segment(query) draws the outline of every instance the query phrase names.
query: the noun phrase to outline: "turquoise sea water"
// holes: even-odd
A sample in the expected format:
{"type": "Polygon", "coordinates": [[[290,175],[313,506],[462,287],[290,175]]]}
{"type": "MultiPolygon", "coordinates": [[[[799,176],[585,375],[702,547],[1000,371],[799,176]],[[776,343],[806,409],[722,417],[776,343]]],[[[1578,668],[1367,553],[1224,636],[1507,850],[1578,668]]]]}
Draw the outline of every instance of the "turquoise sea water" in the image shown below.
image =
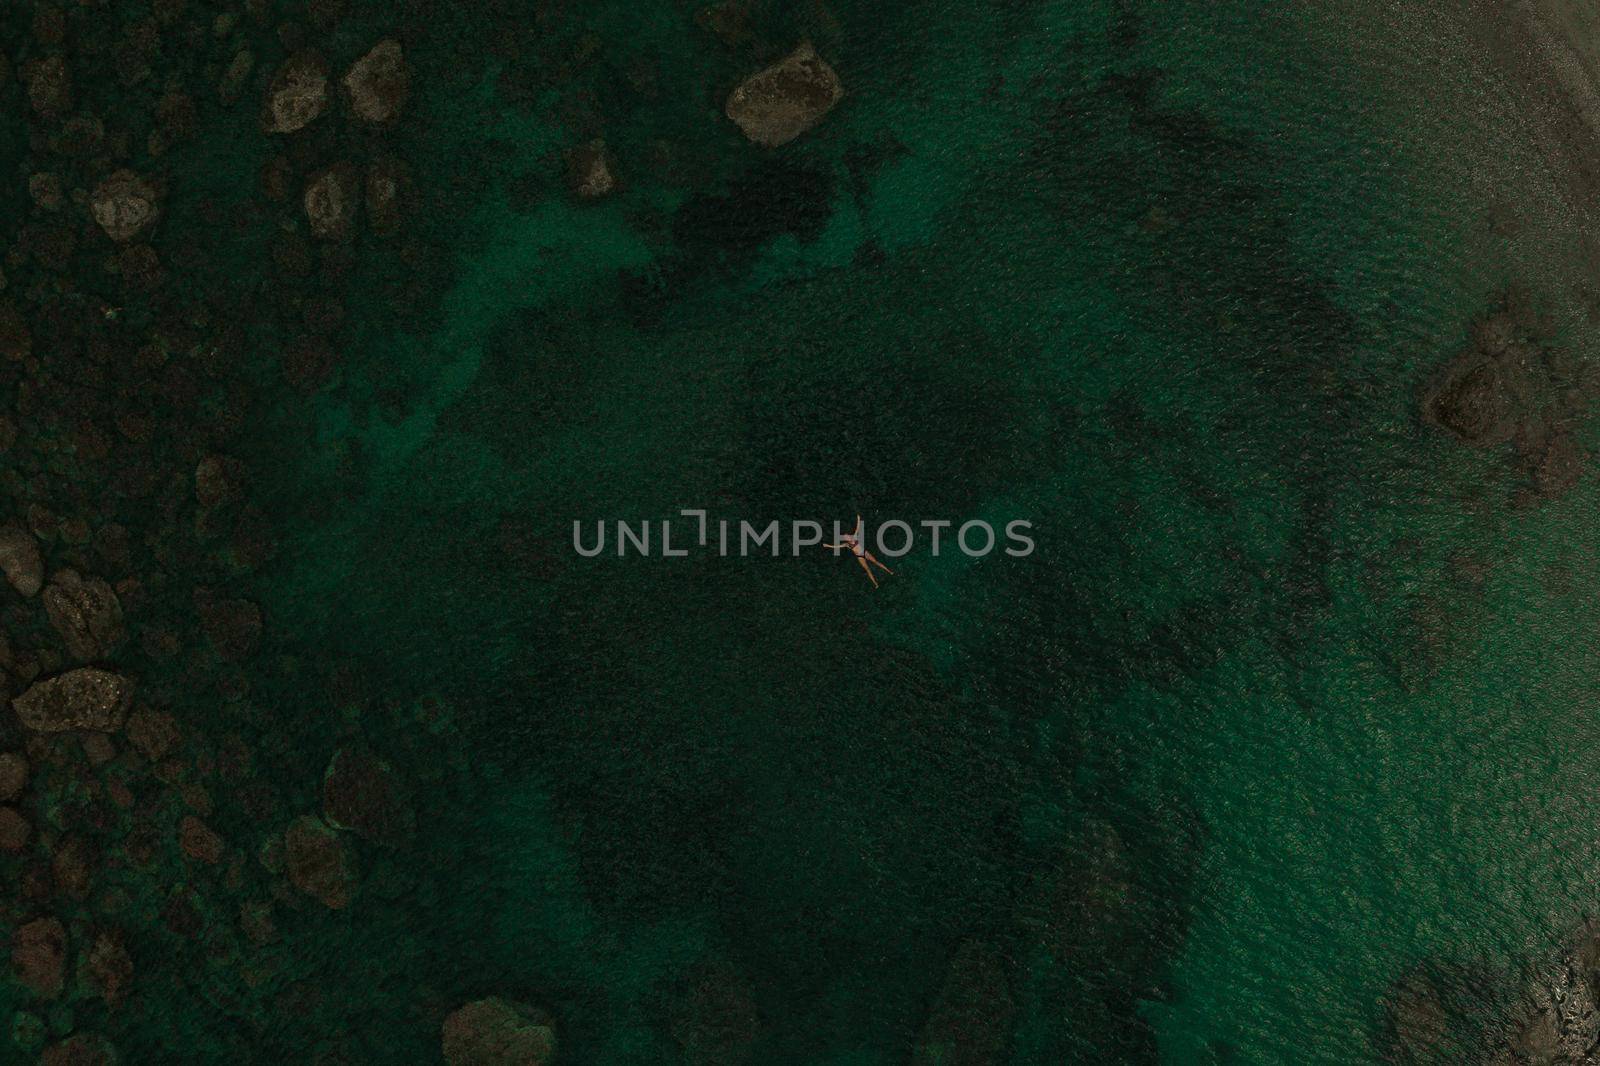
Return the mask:
{"type": "MultiPolygon", "coordinates": [[[[361,894],[349,910],[286,913],[262,984],[241,985],[231,959],[103,1024],[134,1062],[181,1044],[200,1061],[304,1060],[318,1046],[357,1062],[435,1062],[441,1013],[485,995],[535,1004],[555,1018],[562,1063],[1361,1063],[1386,1061],[1395,985],[1419,970],[1455,972],[1485,1018],[1595,904],[1596,527],[1589,479],[1558,499],[1533,499],[1510,449],[1469,449],[1419,416],[1423,387],[1513,285],[1547,316],[1549,342],[1581,369],[1596,339],[1572,286],[1577,249],[1545,162],[1470,43],[1364,7],[1112,2],[826,4],[749,3],[749,35],[725,44],[683,4],[469,5],[446,20],[353,2],[321,43],[337,63],[398,32],[415,76],[404,120],[382,137],[320,131],[290,150],[296,166],[393,154],[410,165],[420,204],[398,239],[358,232],[343,263],[318,250],[311,276],[285,282],[271,265],[279,232],[302,223],[293,200],[246,222],[213,285],[243,308],[321,293],[344,303],[329,380],[295,390],[277,369],[299,327],[264,313],[239,350],[256,398],[235,446],[277,553],[245,580],[268,622],[262,653],[241,667],[250,697],[222,706],[167,667],[172,706],[197,724],[217,715],[250,736],[287,817],[314,808],[330,750],[355,737],[393,764],[410,790],[417,832],[399,847],[361,846],[361,894]],[[579,558],[569,546],[572,521],[667,519],[686,506],[729,519],[1029,519],[1039,547],[1029,558],[912,552],[878,591],[837,558],[579,558]],[[837,68],[848,96],[817,130],[776,151],[752,147],[719,112],[729,86],[803,38],[837,68]],[[621,188],[592,205],[566,192],[560,153],[598,134],[610,147],[621,188]],[[1508,201],[1524,219],[1516,237],[1490,223],[1508,201]]],[[[258,172],[274,151],[247,113],[208,109],[198,138],[174,151],[167,234],[201,233],[200,201],[259,206],[258,172]]],[[[280,830],[224,806],[217,827],[250,854],[280,830]]],[[[150,932],[138,967],[163,989],[162,934],[150,932]]]]}
{"type": "MultiPolygon", "coordinates": [[[[651,1000],[694,965],[730,966],[762,1018],[754,1057],[774,1062],[898,1062],[936,996],[955,945],[975,939],[1004,958],[1010,1061],[1352,1062],[1370,1059],[1389,983],[1435,956],[1506,967],[1564,931],[1586,904],[1593,744],[1580,707],[1595,678],[1579,654],[1594,616],[1576,592],[1594,548],[1581,497],[1515,512],[1502,465],[1422,430],[1416,392],[1513,268],[1462,262],[1482,221],[1437,198],[1454,176],[1427,158],[1430,116],[1384,95],[1350,41],[1289,12],[1042,4],[1000,13],[955,6],[786,20],[817,38],[848,84],[849,102],[814,136],[776,153],[750,149],[714,113],[716,78],[738,65],[677,11],[635,27],[622,11],[591,17],[613,57],[588,78],[602,96],[631,61],[655,62],[660,95],[604,117],[627,189],[596,208],[549,196],[520,208],[498,187],[464,199],[446,290],[424,328],[408,333],[365,304],[341,385],[284,414],[355,471],[346,502],[293,531],[266,609],[286,630],[345,651],[397,702],[437,695],[460,717],[479,795],[427,806],[423,840],[454,840],[433,906],[412,903],[406,928],[464,989],[529,988],[562,1019],[578,1062],[671,1061],[651,1000]],[[1042,546],[1028,561],[913,558],[876,597],[833,561],[578,561],[563,544],[570,519],[667,517],[682,505],[748,518],[849,514],[1030,517],[1042,546]],[[649,144],[676,135],[694,179],[675,185],[650,169],[649,144]],[[1476,590],[1450,577],[1460,554],[1489,571],[1476,590]],[[506,529],[536,557],[507,559],[506,529]]],[[[421,159],[494,146],[490,172],[510,179],[571,137],[545,106],[508,110],[483,84],[420,97],[421,159]]],[[[288,497],[315,501],[336,491],[298,456],[288,497]]]]}

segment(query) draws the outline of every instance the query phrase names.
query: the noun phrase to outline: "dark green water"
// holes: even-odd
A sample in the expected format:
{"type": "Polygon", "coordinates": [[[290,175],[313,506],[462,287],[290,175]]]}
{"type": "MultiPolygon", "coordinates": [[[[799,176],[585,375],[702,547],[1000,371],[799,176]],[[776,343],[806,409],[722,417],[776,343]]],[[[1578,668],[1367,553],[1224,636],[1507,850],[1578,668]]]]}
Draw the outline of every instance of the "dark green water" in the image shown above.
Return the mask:
{"type": "MultiPolygon", "coordinates": [[[[296,169],[392,154],[409,164],[420,204],[394,239],[363,230],[297,277],[274,251],[304,215],[261,198],[258,171],[280,147],[255,127],[255,91],[231,111],[205,97],[196,137],[173,149],[159,252],[191,239],[213,248],[211,270],[172,281],[216,296],[246,326],[226,354],[248,413],[227,439],[276,553],[254,570],[202,549],[264,612],[262,649],[215,685],[129,651],[189,734],[247,737],[276,813],[263,823],[219,787],[213,825],[249,862],[242,890],[174,862],[135,896],[136,1008],[77,1007],[133,1061],[437,1062],[442,1015],[491,994],[548,1010],[569,1063],[1362,1063],[1384,1061],[1392,986],[1421,966],[1480,972],[1494,1002],[1595,904],[1596,549],[1591,483],[1536,501],[1507,449],[1468,449],[1418,416],[1423,385],[1514,282],[1550,317],[1549,340],[1583,365],[1594,336],[1571,291],[1570,247],[1494,87],[1361,15],[1246,3],[752,4],[748,39],[725,45],[682,4],[468,4],[447,19],[420,3],[348,5],[335,26],[285,9],[242,28],[268,73],[283,56],[276,21],[301,21],[339,69],[387,32],[404,40],[414,91],[401,122],[379,136],[322,123],[287,150],[296,169]],[[219,934],[188,945],[153,919],[178,886],[220,927],[271,880],[254,858],[294,815],[315,811],[329,754],[354,737],[393,764],[412,797],[417,831],[393,848],[359,843],[360,892],[347,910],[284,906],[265,949],[219,934]],[[572,520],[670,518],[683,506],[731,519],[1031,519],[1039,550],[1025,559],[913,552],[877,592],[837,558],[578,558],[572,520]],[[813,133],[775,151],[752,147],[719,112],[728,87],[805,37],[845,82],[847,98],[813,133]],[[291,308],[320,297],[343,302],[328,380],[296,390],[278,368],[305,328],[291,308]],[[622,187],[593,205],[566,192],[560,153],[603,133],[622,187]],[[1520,189],[1527,226],[1516,240],[1491,230],[1489,210],[1520,189]],[[238,232],[225,249],[203,211],[208,199],[238,232]]],[[[130,300],[129,330],[158,317],[130,300]]],[[[188,603],[175,579],[152,602],[188,603]]]]}

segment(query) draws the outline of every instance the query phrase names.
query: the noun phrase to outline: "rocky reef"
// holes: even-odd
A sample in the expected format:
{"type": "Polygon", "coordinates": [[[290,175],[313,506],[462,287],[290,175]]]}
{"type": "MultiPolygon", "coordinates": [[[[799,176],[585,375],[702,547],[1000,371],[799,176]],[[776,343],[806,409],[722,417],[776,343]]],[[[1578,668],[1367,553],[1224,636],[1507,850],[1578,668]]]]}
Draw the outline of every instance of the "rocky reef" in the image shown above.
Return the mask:
{"type": "MultiPolygon", "coordinates": [[[[0,235],[0,653],[0,932],[9,947],[11,1009],[0,1061],[66,1064],[162,1060],[166,1053],[125,1041],[133,1020],[179,1009],[231,1017],[230,1027],[182,1056],[244,1062],[307,987],[314,957],[284,949],[283,928],[306,932],[363,900],[364,848],[391,855],[411,845],[415,811],[392,741],[374,746],[308,707],[305,722],[274,721],[252,697],[267,688],[304,687],[314,705],[339,700],[322,664],[302,675],[297,661],[270,653],[279,637],[262,607],[258,574],[278,548],[259,495],[260,467],[241,455],[249,426],[284,395],[328,381],[351,282],[349,257],[316,252],[369,236],[421,263],[428,255],[413,232],[418,190],[392,139],[405,121],[415,79],[396,19],[362,29],[329,4],[297,5],[295,18],[257,1],[208,5],[162,1],[114,16],[102,5],[13,4],[0,11],[0,102],[15,121],[0,142],[17,169],[0,235]],[[219,183],[197,146],[209,136],[268,162],[219,183]]],[[[379,897],[394,898],[416,879],[393,860],[372,875],[379,897]]]]}
{"type": "Polygon", "coordinates": [[[1520,974],[1498,974],[1487,968],[1430,962],[1399,979],[1386,998],[1385,1028],[1378,1042],[1386,1060],[1404,1066],[1431,1066],[1448,1063],[1464,1066],[1591,1066],[1600,1056],[1600,921],[1586,919],[1549,958],[1535,960],[1520,974]]]}
{"type": "Polygon", "coordinates": [[[1529,294],[1515,288],[1504,294],[1497,306],[1472,324],[1469,342],[1437,371],[1424,387],[1421,404],[1423,421],[1473,448],[1509,447],[1522,474],[1528,498],[1548,500],[1562,497],[1578,483],[1587,468],[1588,455],[1573,431],[1600,389],[1600,378],[1585,364],[1579,363],[1549,338],[1550,328],[1541,318],[1529,294]]]}

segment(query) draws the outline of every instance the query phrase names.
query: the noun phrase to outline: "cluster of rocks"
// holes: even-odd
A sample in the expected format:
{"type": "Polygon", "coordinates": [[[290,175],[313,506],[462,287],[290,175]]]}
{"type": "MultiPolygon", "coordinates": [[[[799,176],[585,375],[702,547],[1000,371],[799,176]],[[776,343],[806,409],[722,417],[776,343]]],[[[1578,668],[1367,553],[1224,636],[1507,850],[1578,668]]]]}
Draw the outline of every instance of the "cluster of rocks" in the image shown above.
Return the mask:
{"type": "Polygon", "coordinates": [[[1511,1035],[1492,1051],[1488,1061],[1494,1066],[1522,1066],[1527,1063],[1542,1066],[1590,1066],[1600,1054],[1600,956],[1600,945],[1596,939],[1597,930],[1590,926],[1548,971],[1530,982],[1513,1014],[1511,1035]]]}
{"type": "MultiPolygon", "coordinates": [[[[355,119],[373,125],[385,125],[398,119],[410,95],[411,74],[400,42],[390,37],[380,41],[350,66],[340,82],[346,107],[355,119]]],[[[331,66],[318,49],[305,47],[287,58],[274,75],[263,104],[261,126],[268,133],[295,133],[326,114],[333,92],[330,82],[331,66]]],[[[253,61],[235,60],[238,67],[253,66],[253,61]]]]}
{"type": "Polygon", "coordinates": [[[1446,1062],[1472,1066],[1590,1066],[1600,1060],[1600,922],[1586,920],[1551,957],[1522,974],[1508,977],[1466,967],[1429,964],[1412,971],[1398,981],[1387,998],[1386,1026],[1379,1042],[1385,1059],[1407,1066],[1422,1066],[1446,1062]]]}
{"type": "MultiPolygon", "coordinates": [[[[400,40],[385,37],[352,63],[336,84],[330,62],[316,48],[304,47],[287,57],[273,75],[261,107],[260,128],[269,135],[298,135],[336,111],[335,99],[344,101],[342,111],[354,124],[380,130],[399,120],[410,97],[412,75],[400,40]]],[[[347,241],[354,233],[363,200],[376,233],[389,234],[397,227],[401,198],[410,186],[407,168],[391,155],[378,153],[363,167],[343,157],[315,167],[305,179],[299,199],[312,237],[326,241],[347,241]]],[[[290,156],[277,156],[264,176],[270,197],[285,199],[284,179],[296,168],[290,156]]],[[[253,58],[238,60],[241,80],[253,65],[253,58]]]]}
{"type": "MultiPolygon", "coordinates": [[[[252,587],[275,548],[246,463],[232,453],[264,398],[256,367],[289,337],[284,380],[309,389],[326,380],[341,323],[351,258],[337,249],[369,230],[376,238],[401,237],[413,210],[414,183],[384,139],[405,118],[413,77],[399,36],[378,36],[336,68],[304,44],[305,27],[272,23],[273,6],[250,0],[218,13],[215,6],[163,0],[111,19],[101,5],[32,5],[32,16],[0,14],[6,28],[23,27],[0,48],[0,100],[25,127],[17,209],[0,227],[0,639],[0,920],[20,1009],[0,1043],[0,1061],[113,1062],[108,1034],[145,968],[205,975],[234,1006],[294,963],[251,960],[286,921],[308,921],[357,899],[361,849],[405,847],[413,823],[400,774],[362,744],[301,751],[251,702],[251,688],[284,667],[261,651],[274,637],[252,587]],[[176,151],[210,126],[257,137],[277,148],[257,190],[208,187],[175,165],[176,151]],[[280,234],[259,270],[236,283],[218,263],[252,231],[280,234]],[[351,163],[328,130],[355,131],[368,157],[351,163]],[[158,957],[139,957],[150,937],[166,938],[158,957]],[[285,796],[281,781],[302,780],[302,794],[285,796]]],[[[400,259],[426,262],[427,249],[403,236],[400,259]]],[[[164,976],[154,996],[184,986],[164,976]]]]}
{"type": "MultiPolygon", "coordinates": [[[[58,789],[50,787],[63,761],[62,741],[75,741],[86,763],[106,763],[118,757],[111,735],[122,731],[134,701],[134,683],[125,674],[89,664],[49,672],[51,664],[86,663],[111,656],[125,640],[121,600],[106,580],[64,566],[50,575],[37,535],[21,523],[0,526],[0,566],[15,602],[5,617],[43,613],[53,642],[34,655],[22,654],[0,635],[0,683],[27,683],[9,702],[9,712],[26,748],[0,753],[0,852],[24,862],[18,894],[6,897],[0,916],[14,923],[10,941],[11,974],[18,985],[40,1005],[60,1001],[72,987],[113,1007],[123,999],[135,972],[124,934],[116,925],[79,919],[70,923],[49,911],[50,902],[78,903],[90,897],[101,859],[89,824],[96,819],[46,814],[63,809],[58,789]]],[[[40,1062],[83,1063],[116,1061],[110,1044],[98,1033],[69,1034],[42,1050],[40,1062]]],[[[13,1019],[12,1032],[25,1043],[43,1044],[51,1029],[38,1014],[24,1012],[13,1019]]]]}
{"type": "Polygon", "coordinates": [[[1563,351],[1544,340],[1548,333],[1527,295],[1515,290],[1506,294],[1502,304],[1473,324],[1470,341],[1425,384],[1422,401],[1423,419],[1468,446],[1483,448],[1510,446],[1527,481],[1530,499],[1553,499],[1568,493],[1584,474],[1588,456],[1573,431],[1600,387],[1595,372],[1571,362],[1563,351]]]}
{"type": "MultiPolygon", "coordinates": [[[[27,123],[15,213],[0,231],[0,576],[0,864],[11,888],[0,894],[0,915],[25,1008],[12,1020],[13,1041],[51,1063],[114,1061],[112,1044],[58,1008],[68,1002],[124,1003],[141,979],[132,930],[157,930],[167,945],[152,967],[228,973],[217,996],[241,1011],[249,990],[286,984],[294,962],[261,957],[286,925],[331,920],[364,904],[410,844],[417,824],[411,784],[392,758],[352,729],[318,747],[291,740],[251,698],[263,681],[299,682],[253,586],[276,548],[242,451],[250,421],[266,406],[255,364],[272,358],[288,388],[311,393],[336,379],[352,285],[379,289],[398,317],[433,305],[441,257],[418,223],[453,206],[456,191],[419,189],[402,150],[427,68],[413,69],[416,21],[359,38],[336,30],[343,4],[305,4],[304,22],[282,21],[264,0],[218,5],[158,0],[112,19],[99,4],[35,4],[25,32],[0,49],[0,100],[27,123]],[[177,166],[184,147],[219,129],[268,147],[253,189],[208,189],[177,166]],[[357,276],[355,249],[368,239],[386,241],[393,272],[379,283],[357,276]],[[265,263],[235,285],[230,249],[265,233],[265,263]]],[[[808,42],[785,54],[760,44],[746,54],[751,72],[725,96],[724,115],[752,145],[778,149],[820,125],[844,96],[838,75],[808,42]]],[[[532,1006],[494,997],[465,1004],[443,1021],[443,1053],[450,1063],[543,1063],[556,1049],[554,1021],[532,1006]]],[[[737,1057],[755,1039],[755,1010],[741,982],[719,971],[698,977],[674,1014],[674,1032],[693,1055],[737,1057]]],[[[616,194],[627,172],[597,123],[580,128],[562,156],[570,195],[587,202],[616,194]]],[[[741,49],[752,42],[730,6],[712,30],[741,49]]],[[[571,62],[587,63],[599,46],[582,45],[571,62]]]]}

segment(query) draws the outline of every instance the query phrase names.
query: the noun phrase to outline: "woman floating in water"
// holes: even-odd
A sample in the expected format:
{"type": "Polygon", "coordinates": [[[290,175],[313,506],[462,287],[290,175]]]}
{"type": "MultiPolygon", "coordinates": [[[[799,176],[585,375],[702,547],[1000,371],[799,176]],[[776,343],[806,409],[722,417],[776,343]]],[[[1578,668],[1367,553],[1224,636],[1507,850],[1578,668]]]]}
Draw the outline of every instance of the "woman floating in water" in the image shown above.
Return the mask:
{"type": "Polygon", "coordinates": [[[892,576],[893,571],[878,560],[864,547],[864,523],[860,515],[853,533],[844,535],[843,542],[825,545],[829,549],[838,550],[844,548],[850,549],[874,586],[878,588],[878,582],[869,564],[875,565],[892,576]]]}

